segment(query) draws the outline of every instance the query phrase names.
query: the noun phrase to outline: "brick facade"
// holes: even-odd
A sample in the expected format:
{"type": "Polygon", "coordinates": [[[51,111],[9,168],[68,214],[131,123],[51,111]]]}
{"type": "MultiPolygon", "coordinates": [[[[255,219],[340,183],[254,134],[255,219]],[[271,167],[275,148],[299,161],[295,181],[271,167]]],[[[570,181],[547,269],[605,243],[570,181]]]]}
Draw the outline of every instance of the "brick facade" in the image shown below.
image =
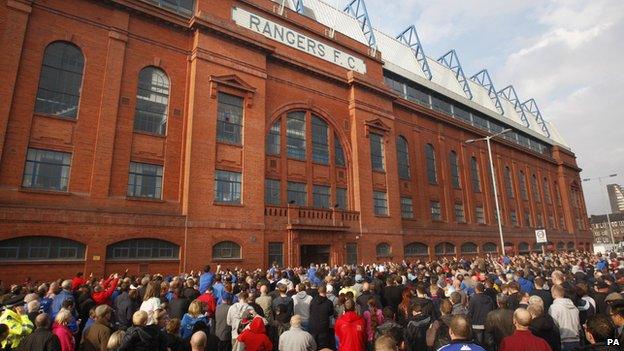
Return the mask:
{"type": "MultiPolygon", "coordinates": [[[[346,243],[357,243],[357,261],[387,260],[376,255],[377,244],[389,243],[393,261],[404,259],[404,246],[414,242],[425,243],[434,258],[436,243],[451,242],[459,255],[462,243],[499,244],[485,143],[464,144],[465,140],[485,136],[482,131],[446,115],[400,98],[384,85],[381,55],[371,56],[366,46],[341,34],[329,39],[322,24],[288,10],[283,17],[275,14],[275,3],[267,0],[196,0],[195,16],[188,18],[139,0],[80,1],[50,0],[3,0],[0,5],[3,27],[0,74],[3,78],[0,97],[0,240],[36,235],[70,238],[86,245],[84,262],[19,262],[0,265],[0,280],[13,281],[28,276],[38,279],[71,274],[78,270],[101,275],[128,267],[133,274],[142,271],[171,273],[195,270],[212,260],[212,245],[228,239],[242,247],[242,258],[223,265],[252,267],[267,266],[269,242],[282,242],[285,265],[300,264],[300,245],[330,244],[330,263],[343,263],[347,260],[346,243]],[[312,162],[310,146],[306,162],[265,154],[265,138],[271,124],[297,109],[321,117],[337,136],[345,152],[346,167],[338,167],[332,159],[328,166],[312,162]],[[84,71],[77,118],[71,119],[34,113],[44,48],[56,40],[74,43],[84,54],[84,71]],[[364,59],[368,71],[364,76],[269,39],[236,25],[232,20],[232,6],[238,6],[364,59]],[[170,82],[166,136],[159,136],[133,131],[139,70],[147,66],[155,66],[166,72],[170,82]],[[28,147],[72,153],[68,192],[42,191],[21,187],[28,147]],[[179,259],[160,261],[106,261],[106,246],[130,238],[158,238],[180,246],[179,259]],[[286,180],[308,183],[308,201],[312,200],[312,184],[348,188],[348,211],[287,207],[286,180]],[[216,142],[217,95],[220,91],[244,98],[243,145],[216,142]],[[163,165],[162,199],[158,200],[127,197],[129,162],[163,165]],[[242,204],[224,205],[213,202],[215,169],[242,172],[242,204]],[[386,172],[372,171],[368,134],[372,132],[383,135],[386,172]],[[408,140],[411,180],[399,180],[395,139],[399,135],[408,140]],[[281,179],[281,206],[264,206],[264,178],[281,179]],[[428,142],[435,147],[438,185],[427,183],[424,147],[428,142]],[[461,188],[451,188],[448,156],[452,149],[459,157],[461,188]],[[372,190],[387,191],[388,216],[374,216],[372,190]],[[472,156],[478,158],[483,192],[472,192],[469,163],[472,156]],[[414,219],[401,219],[400,196],[413,198],[414,219]],[[431,221],[430,200],[441,202],[442,221],[431,221]],[[455,223],[454,203],[462,203],[467,223],[455,223]],[[475,205],[483,205],[486,224],[476,224],[475,205]]],[[[591,241],[575,156],[569,150],[553,145],[551,156],[541,155],[501,139],[493,143],[506,240],[517,249],[522,241],[534,246],[534,227],[524,223],[523,211],[529,209],[533,224],[540,211],[551,242],[589,250],[591,241]],[[537,173],[540,195],[543,191],[542,178],[549,178],[552,202],[520,199],[518,174],[522,169],[527,176],[537,173]],[[503,180],[504,167],[511,167],[516,197],[507,198],[503,180]],[[509,211],[516,210],[519,225],[511,225],[509,211]],[[560,203],[553,193],[557,185],[561,199],[560,203]],[[555,225],[548,223],[550,212],[555,225]]],[[[282,122],[282,152],[286,131],[282,122]]],[[[334,142],[330,133],[330,151],[334,142]]]]}

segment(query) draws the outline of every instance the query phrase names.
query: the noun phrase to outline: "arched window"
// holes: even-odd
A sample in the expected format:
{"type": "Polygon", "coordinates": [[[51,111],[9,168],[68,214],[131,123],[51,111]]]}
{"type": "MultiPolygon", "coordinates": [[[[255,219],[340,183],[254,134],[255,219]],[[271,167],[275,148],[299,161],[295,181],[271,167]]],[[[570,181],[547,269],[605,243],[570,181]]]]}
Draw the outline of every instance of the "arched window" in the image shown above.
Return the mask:
{"type": "Polygon", "coordinates": [[[52,43],[46,47],[40,76],[35,106],[35,112],[49,115],[76,118],[79,104],[84,64],[84,58],[80,49],[72,43],[61,41],[52,43]]]}
{"type": "Polygon", "coordinates": [[[522,242],[518,245],[518,249],[519,253],[528,253],[530,251],[530,247],[528,243],[524,242],[522,242]]]}
{"type": "Polygon", "coordinates": [[[271,127],[267,136],[266,145],[266,153],[269,155],[280,155],[280,140],[281,120],[277,120],[271,127]]]}
{"type": "Polygon", "coordinates": [[[312,152],[313,162],[327,165],[329,162],[329,128],[326,122],[320,118],[313,115],[312,118],[312,152]]]}
{"type": "Polygon", "coordinates": [[[163,240],[148,238],[140,238],[136,239],[131,239],[117,242],[108,246],[106,256],[107,260],[136,260],[140,261],[145,260],[175,260],[179,259],[179,255],[180,247],[173,243],[163,240]]]}
{"type": "Polygon", "coordinates": [[[519,181],[521,194],[522,200],[528,200],[528,196],[526,179],[525,175],[523,171],[520,171],[519,174],[519,181]]]}
{"type": "Polygon", "coordinates": [[[451,243],[447,242],[442,242],[444,243],[440,243],[435,246],[435,254],[438,255],[444,255],[455,254],[455,245],[451,243]]]}
{"type": "Polygon", "coordinates": [[[429,255],[429,251],[428,246],[422,243],[416,242],[414,243],[408,244],[408,245],[404,247],[404,256],[408,257],[421,256],[427,256],[429,255]]]}
{"type": "Polygon", "coordinates": [[[565,243],[563,242],[558,242],[556,246],[557,250],[564,250],[565,248],[565,243]]]}
{"type": "Polygon", "coordinates": [[[504,174],[506,191],[509,198],[514,198],[514,192],[512,176],[511,171],[509,167],[505,167],[504,174]]]}
{"type": "Polygon", "coordinates": [[[427,176],[429,184],[437,184],[437,173],[435,155],[435,151],[433,145],[427,143],[425,146],[426,162],[427,176]]]}
{"type": "Polygon", "coordinates": [[[213,246],[212,255],[212,260],[242,259],[241,252],[241,247],[234,242],[230,241],[223,241],[218,243],[213,246]]]}
{"type": "Polygon", "coordinates": [[[486,253],[493,253],[497,252],[497,248],[496,244],[490,242],[483,244],[483,252],[486,253]]]}
{"type": "Polygon", "coordinates": [[[79,242],[72,240],[63,238],[47,236],[27,236],[25,237],[14,238],[0,241],[0,261],[36,261],[40,260],[44,261],[53,260],[84,260],[85,256],[85,245],[79,242]]]}
{"type": "Polygon", "coordinates": [[[137,98],[135,111],[134,130],[160,135],[166,134],[167,115],[169,95],[169,80],[165,72],[158,68],[149,66],[142,69],[139,74],[139,80],[137,90],[137,98]]]}
{"type": "Polygon", "coordinates": [[[408,144],[405,138],[400,135],[397,139],[397,155],[398,171],[400,179],[410,179],[410,164],[409,159],[408,144]]]}
{"type": "Polygon", "coordinates": [[[459,164],[457,154],[455,151],[451,151],[449,155],[449,162],[451,178],[451,181],[453,188],[460,188],[460,178],[459,173],[460,175],[459,164]]]}
{"type": "Polygon", "coordinates": [[[480,175],[477,158],[475,157],[471,157],[470,170],[471,168],[471,176],[472,188],[474,192],[481,192],[481,180],[480,175]]]}
{"type": "Polygon", "coordinates": [[[461,253],[464,254],[472,254],[477,253],[477,246],[475,243],[469,242],[467,242],[461,245],[461,253]]]}
{"type": "Polygon", "coordinates": [[[376,253],[377,257],[387,257],[391,256],[391,246],[387,243],[381,243],[376,246],[376,253]]]}
{"type": "Polygon", "coordinates": [[[571,241],[567,243],[567,249],[570,250],[574,250],[575,246],[574,242],[571,241]]]}

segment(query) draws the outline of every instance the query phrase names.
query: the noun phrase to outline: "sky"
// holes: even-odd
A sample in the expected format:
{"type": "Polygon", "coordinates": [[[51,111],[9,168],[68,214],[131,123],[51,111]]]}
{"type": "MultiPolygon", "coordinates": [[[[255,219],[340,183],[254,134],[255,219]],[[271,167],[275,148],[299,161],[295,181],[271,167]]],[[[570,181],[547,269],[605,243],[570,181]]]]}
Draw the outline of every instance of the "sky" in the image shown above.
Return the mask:
{"type": "MultiPolygon", "coordinates": [[[[618,173],[617,177],[603,180],[603,184],[614,183],[624,184],[624,0],[553,1],[513,0],[365,0],[373,26],[389,34],[397,34],[410,25],[415,24],[425,52],[429,57],[438,58],[451,49],[456,49],[465,74],[469,76],[487,67],[497,90],[512,83],[522,101],[534,97],[544,118],[554,123],[577,157],[577,163],[582,169],[581,178],[591,178],[618,173]]],[[[597,179],[582,183],[589,215],[606,213],[609,207],[605,187],[601,188],[597,179]]],[[[347,0],[325,0],[331,4],[342,8],[347,0]]]]}

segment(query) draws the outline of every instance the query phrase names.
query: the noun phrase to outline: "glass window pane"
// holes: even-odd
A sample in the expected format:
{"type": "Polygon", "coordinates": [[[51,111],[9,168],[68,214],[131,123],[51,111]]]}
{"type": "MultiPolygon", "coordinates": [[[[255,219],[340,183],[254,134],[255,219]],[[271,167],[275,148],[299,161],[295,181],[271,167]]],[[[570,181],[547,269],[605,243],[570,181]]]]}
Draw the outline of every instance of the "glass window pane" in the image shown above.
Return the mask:
{"type": "Polygon", "coordinates": [[[27,236],[0,241],[0,261],[35,260],[47,261],[52,260],[84,260],[86,246],[79,242],[72,240],[58,237],[40,236],[27,236]]]}
{"type": "Polygon", "coordinates": [[[388,215],[387,194],[386,192],[378,191],[374,191],[373,193],[374,207],[374,211],[375,215],[388,215]]]}
{"type": "Polygon", "coordinates": [[[425,146],[426,158],[426,162],[428,182],[431,184],[437,184],[437,173],[435,155],[435,150],[431,144],[426,144],[425,146]]]}
{"type": "Polygon", "coordinates": [[[339,139],[337,135],[334,135],[335,160],[336,166],[345,166],[346,164],[345,160],[344,151],[339,139]]]}
{"type": "Polygon", "coordinates": [[[341,188],[337,187],[336,190],[336,200],[337,208],[342,210],[346,210],[348,208],[347,193],[347,189],[345,188],[341,188]]]}
{"type": "Polygon", "coordinates": [[[456,222],[460,223],[464,223],[466,222],[463,204],[459,203],[456,203],[454,206],[454,210],[455,218],[456,222]]]}
{"type": "Polygon", "coordinates": [[[450,169],[451,177],[451,183],[454,189],[455,188],[460,188],[460,178],[459,174],[460,174],[457,154],[453,151],[452,151],[449,156],[450,169]]]}
{"type": "Polygon", "coordinates": [[[217,122],[217,140],[223,142],[239,145],[242,143],[243,109],[244,98],[223,93],[218,93],[217,122]]]}
{"type": "Polygon", "coordinates": [[[430,204],[431,213],[431,217],[433,221],[442,221],[441,205],[439,201],[431,201],[430,204]]]}
{"type": "Polygon", "coordinates": [[[377,134],[371,133],[370,135],[369,133],[370,145],[371,161],[373,170],[380,171],[385,171],[384,149],[382,141],[382,136],[377,134]]]}
{"type": "Polygon", "coordinates": [[[312,116],[312,141],[313,161],[322,164],[329,164],[329,141],[328,134],[329,128],[326,122],[316,116],[312,116]]]}
{"type": "Polygon", "coordinates": [[[293,112],[288,114],[287,119],[287,152],[289,157],[302,160],[306,159],[306,119],[305,112],[293,112]]]}
{"type": "Polygon", "coordinates": [[[280,155],[280,135],[281,121],[277,120],[271,127],[267,136],[266,147],[266,153],[270,155],[280,155]]]}
{"type": "Polygon", "coordinates": [[[481,192],[481,183],[480,174],[478,166],[478,162],[476,158],[472,156],[471,161],[471,173],[472,187],[474,192],[481,192]]]}
{"type": "Polygon", "coordinates": [[[224,203],[237,204],[241,204],[241,173],[217,170],[215,172],[215,202],[224,203]]]}
{"type": "Polygon", "coordinates": [[[281,201],[280,200],[280,180],[266,179],[265,182],[265,203],[272,205],[280,205],[281,201]]]}
{"type": "Polygon", "coordinates": [[[413,205],[412,198],[406,197],[402,197],[401,200],[401,212],[402,218],[407,219],[412,219],[414,216],[413,209],[413,205]]]}
{"type": "Polygon", "coordinates": [[[398,171],[400,179],[410,179],[410,168],[408,146],[407,141],[401,135],[397,139],[397,153],[398,171]]]}
{"type": "Polygon", "coordinates": [[[28,149],[26,162],[24,170],[22,185],[24,187],[60,191],[67,191],[70,171],[70,166],[71,154],[63,152],[30,148],[28,149]]]}
{"type": "Polygon", "coordinates": [[[80,95],[84,62],[84,58],[79,48],[72,44],[67,42],[54,42],[47,47],[44,53],[44,58],[39,80],[39,84],[35,106],[35,112],[44,114],[74,118],[77,116],[78,106],[80,95]]]}
{"type": "Polygon", "coordinates": [[[307,186],[305,183],[289,182],[288,181],[287,198],[289,204],[300,206],[307,206],[307,186]]]}
{"type": "Polygon", "coordinates": [[[165,135],[166,131],[167,115],[169,95],[169,80],[165,72],[158,68],[154,67],[145,67],[139,74],[139,81],[137,91],[137,100],[135,110],[134,130],[161,135],[165,135]]]}
{"type": "Polygon", "coordinates": [[[428,246],[424,244],[420,243],[412,243],[404,247],[404,254],[406,257],[419,256],[426,256],[429,254],[428,251],[428,246]]]}
{"type": "Polygon", "coordinates": [[[330,186],[314,185],[313,188],[313,207],[318,208],[330,208],[330,186]]]}
{"type": "Polygon", "coordinates": [[[163,173],[161,165],[157,165],[133,162],[131,162],[128,180],[128,196],[135,197],[142,197],[158,199],[162,198],[162,181],[163,173]]]}
{"type": "Polygon", "coordinates": [[[283,267],[283,243],[279,242],[269,242],[268,255],[268,259],[269,263],[271,266],[276,265],[279,267],[283,267]]]}
{"type": "Polygon", "coordinates": [[[220,242],[213,246],[213,250],[212,259],[241,259],[241,247],[237,244],[233,242],[229,241],[220,242]]]}

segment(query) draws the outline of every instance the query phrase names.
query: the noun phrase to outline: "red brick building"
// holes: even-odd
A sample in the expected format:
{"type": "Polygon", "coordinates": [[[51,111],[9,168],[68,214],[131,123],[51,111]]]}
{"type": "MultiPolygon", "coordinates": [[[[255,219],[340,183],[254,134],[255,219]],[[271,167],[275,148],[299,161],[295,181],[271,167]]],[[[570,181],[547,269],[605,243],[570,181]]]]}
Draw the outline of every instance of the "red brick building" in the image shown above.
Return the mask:
{"type": "Polygon", "coordinates": [[[355,18],[315,0],[305,1],[302,9],[267,0],[2,0],[0,6],[2,28],[0,124],[0,279],[12,281],[28,276],[39,279],[82,272],[100,274],[129,268],[133,272],[172,272],[196,270],[208,262],[234,266],[265,267],[275,260],[285,265],[324,261],[334,264],[496,252],[500,247],[486,143],[464,143],[509,128],[513,131],[492,140],[506,248],[519,253],[536,249],[534,229],[546,227],[550,249],[589,249],[591,240],[576,158],[551,125],[543,123],[539,111],[507,94],[493,92],[475,78],[465,81],[452,67],[428,58],[429,67],[421,69],[409,46],[374,30],[378,43],[370,45],[355,18]]]}

